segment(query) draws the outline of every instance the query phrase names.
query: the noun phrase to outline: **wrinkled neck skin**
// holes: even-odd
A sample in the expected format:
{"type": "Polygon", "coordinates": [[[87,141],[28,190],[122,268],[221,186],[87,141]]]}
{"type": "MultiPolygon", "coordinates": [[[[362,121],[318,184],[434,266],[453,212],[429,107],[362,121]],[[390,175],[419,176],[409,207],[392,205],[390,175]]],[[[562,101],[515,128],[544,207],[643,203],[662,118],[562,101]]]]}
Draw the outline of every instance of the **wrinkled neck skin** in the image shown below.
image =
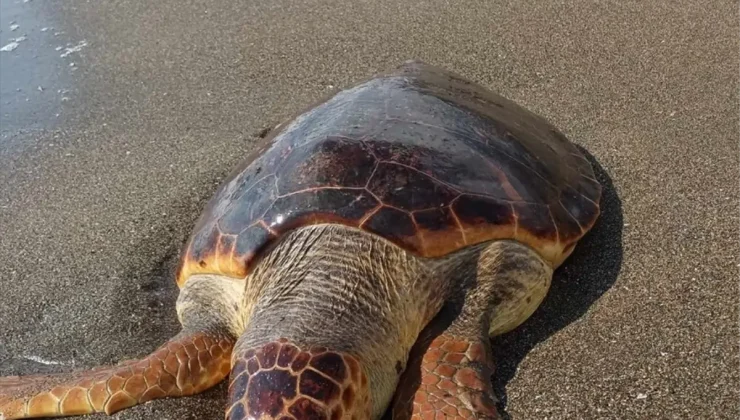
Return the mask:
{"type": "MultiPolygon", "coordinates": [[[[318,347],[356,359],[367,381],[339,373],[335,381],[343,390],[349,387],[358,392],[338,392],[345,400],[367,394],[364,411],[352,412],[374,419],[381,417],[394,392],[400,374],[406,366],[408,354],[419,333],[442,305],[444,282],[428,261],[414,257],[382,239],[355,229],[332,225],[318,225],[296,230],[288,235],[260,261],[248,280],[244,299],[245,329],[237,344],[233,356],[236,363],[252,355],[254,351],[270,343],[288,343],[302,351],[318,347]],[[345,379],[361,382],[350,386],[344,383],[345,379]]],[[[259,393],[234,386],[234,376],[242,373],[232,369],[230,405],[241,402],[254,408],[259,393]]],[[[311,387],[302,388],[303,377],[296,373],[297,382],[296,399],[311,387]]],[[[289,397],[295,395],[289,391],[284,412],[288,413],[289,397]]],[[[347,406],[353,406],[345,402],[342,413],[348,415],[347,406]]],[[[282,352],[276,366],[288,364],[281,361],[282,352]]],[[[284,388],[294,387],[292,382],[284,388]]],[[[242,370],[247,362],[242,362],[242,370]]]]}

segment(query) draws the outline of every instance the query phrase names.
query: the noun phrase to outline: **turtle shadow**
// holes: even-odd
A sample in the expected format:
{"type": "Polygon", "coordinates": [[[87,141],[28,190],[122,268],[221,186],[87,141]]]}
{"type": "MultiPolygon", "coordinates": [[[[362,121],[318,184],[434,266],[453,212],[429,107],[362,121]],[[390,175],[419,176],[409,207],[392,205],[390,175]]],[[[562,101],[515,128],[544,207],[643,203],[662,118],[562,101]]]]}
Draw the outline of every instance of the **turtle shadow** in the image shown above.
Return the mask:
{"type": "Polygon", "coordinates": [[[578,147],[591,164],[597,179],[602,184],[601,214],[592,230],[581,240],[568,260],[555,271],[550,289],[544,301],[531,317],[516,329],[492,340],[492,348],[496,365],[496,371],[493,378],[494,392],[499,400],[498,409],[504,419],[510,420],[511,416],[506,412],[507,398],[506,386],[514,376],[519,364],[534,347],[584,315],[587,311],[616,281],[621,268],[623,256],[622,241],[623,219],[621,201],[609,175],[594,157],[582,147],[578,147]]]}

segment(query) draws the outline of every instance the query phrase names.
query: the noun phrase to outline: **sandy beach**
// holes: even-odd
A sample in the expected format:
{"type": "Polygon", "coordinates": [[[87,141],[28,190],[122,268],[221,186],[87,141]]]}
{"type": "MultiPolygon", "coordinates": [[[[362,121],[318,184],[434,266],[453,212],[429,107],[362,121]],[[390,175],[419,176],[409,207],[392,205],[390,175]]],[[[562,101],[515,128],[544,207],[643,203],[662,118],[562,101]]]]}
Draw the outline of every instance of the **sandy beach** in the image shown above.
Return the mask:
{"type": "MultiPolygon", "coordinates": [[[[249,153],[258,134],[328,93],[414,58],[448,68],[546,117],[587,152],[605,189],[602,218],[557,274],[546,302],[524,326],[493,341],[498,367],[495,383],[502,408],[510,419],[737,419],[740,415],[739,298],[740,217],[738,83],[740,46],[737,2],[660,1],[644,2],[568,1],[405,1],[344,2],[327,0],[253,2],[179,0],[95,2],[76,0],[9,0],[1,5],[0,46],[18,44],[0,52],[0,340],[0,376],[76,370],[143,356],[178,332],[174,271],[179,252],[203,206],[227,174],[249,153]]],[[[221,419],[227,390],[223,384],[200,396],[151,402],[116,414],[114,419],[221,419]]]]}

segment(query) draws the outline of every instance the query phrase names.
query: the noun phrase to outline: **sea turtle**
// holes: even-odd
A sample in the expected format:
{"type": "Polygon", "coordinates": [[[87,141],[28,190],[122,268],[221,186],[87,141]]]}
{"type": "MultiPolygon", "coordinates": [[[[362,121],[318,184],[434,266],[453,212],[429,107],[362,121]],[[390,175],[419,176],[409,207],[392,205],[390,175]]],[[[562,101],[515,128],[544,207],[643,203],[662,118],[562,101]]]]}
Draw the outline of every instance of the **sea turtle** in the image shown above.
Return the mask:
{"type": "Polygon", "coordinates": [[[546,295],[554,271],[598,218],[601,188],[587,159],[563,134],[539,116],[449,71],[411,60],[394,69],[335,94],[274,129],[214,195],[185,246],[176,276],[180,292],[176,309],[183,331],[145,358],[85,372],[0,379],[0,408],[6,419],[116,411],[157,398],[196,394],[229,377],[227,420],[260,419],[378,419],[385,415],[396,419],[497,418],[490,378],[493,367],[489,337],[513,329],[530,316],[546,295]],[[410,366],[410,351],[427,330],[434,331],[421,348],[419,364],[410,366]]]}

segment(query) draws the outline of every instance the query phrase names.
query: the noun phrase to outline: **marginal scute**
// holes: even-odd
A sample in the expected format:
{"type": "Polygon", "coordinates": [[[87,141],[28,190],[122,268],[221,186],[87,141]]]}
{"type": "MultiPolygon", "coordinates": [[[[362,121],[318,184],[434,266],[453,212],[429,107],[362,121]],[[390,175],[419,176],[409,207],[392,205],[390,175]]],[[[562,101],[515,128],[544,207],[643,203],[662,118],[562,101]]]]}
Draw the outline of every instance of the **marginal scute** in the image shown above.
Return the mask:
{"type": "Polygon", "coordinates": [[[388,240],[405,241],[413,241],[417,234],[416,227],[410,214],[396,208],[386,207],[382,207],[369,218],[362,227],[367,230],[385,236],[388,240]]]}
{"type": "Polygon", "coordinates": [[[515,239],[531,247],[556,267],[569,253],[573,245],[591,228],[599,214],[601,190],[588,160],[563,134],[544,119],[499,96],[452,73],[417,62],[409,62],[391,72],[377,76],[329,98],[274,130],[213,196],[184,249],[177,276],[180,287],[194,273],[218,274],[244,280],[261,253],[288,231],[312,224],[335,223],[361,229],[382,237],[413,254],[424,257],[441,257],[467,246],[495,239],[515,239]]]}
{"type": "Polygon", "coordinates": [[[511,203],[517,218],[518,225],[526,230],[536,237],[550,240],[552,242],[558,242],[558,237],[557,232],[558,228],[553,219],[549,205],[522,204],[518,203],[511,203]]]}
{"type": "Polygon", "coordinates": [[[251,258],[255,251],[253,248],[253,243],[267,243],[271,235],[267,227],[259,223],[256,223],[244,228],[245,229],[239,232],[235,249],[235,254],[237,258],[244,259],[251,258]]]}
{"type": "Polygon", "coordinates": [[[216,250],[217,242],[220,236],[220,233],[218,229],[214,229],[210,230],[203,230],[194,235],[193,246],[192,248],[193,252],[190,256],[201,268],[206,268],[209,264],[213,264],[216,250]]]}
{"type": "Polygon", "coordinates": [[[219,239],[217,247],[217,261],[224,261],[228,264],[232,263],[231,262],[231,254],[234,249],[236,241],[236,236],[226,234],[222,234],[219,239]]]}
{"type": "Polygon", "coordinates": [[[417,211],[412,213],[415,223],[420,230],[434,232],[450,230],[448,229],[456,223],[455,218],[449,206],[435,208],[417,211]]]}
{"type": "Polygon", "coordinates": [[[558,221],[558,230],[560,241],[565,241],[570,242],[571,238],[580,236],[582,232],[582,228],[578,222],[577,214],[573,215],[564,207],[560,201],[558,201],[549,206],[553,219],[558,221]]]}
{"type": "Polygon", "coordinates": [[[590,188],[591,187],[581,186],[582,190],[578,191],[568,185],[561,193],[559,203],[572,217],[574,219],[578,221],[589,220],[598,214],[598,207],[589,197],[589,193],[582,191],[590,188]]]}
{"type": "Polygon", "coordinates": [[[511,225],[515,223],[516,216],[513,212],[512,203],[493,199],[489,197],[482,196],[462,195],[454,201],[452,208],[454,213],[463,225],[470,228],[481,226],[494,226],[511,225]]]}
{"type": "Polygon", "coordinates": [[[420,211],[412,213],[415,222],[420,236],[420,240],[423,244],[424,252],[428,255],[443,255],[450,246],[461,248],[466,245],[466,239],[463,226],[459,222],[458,218],[451,209],[450,207],[441,207],[439,208],[420,211]]]}

